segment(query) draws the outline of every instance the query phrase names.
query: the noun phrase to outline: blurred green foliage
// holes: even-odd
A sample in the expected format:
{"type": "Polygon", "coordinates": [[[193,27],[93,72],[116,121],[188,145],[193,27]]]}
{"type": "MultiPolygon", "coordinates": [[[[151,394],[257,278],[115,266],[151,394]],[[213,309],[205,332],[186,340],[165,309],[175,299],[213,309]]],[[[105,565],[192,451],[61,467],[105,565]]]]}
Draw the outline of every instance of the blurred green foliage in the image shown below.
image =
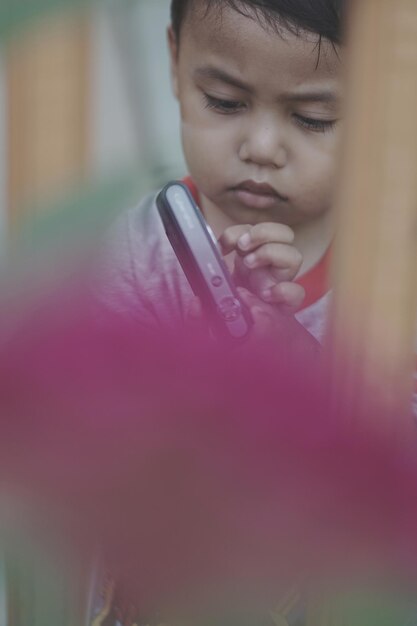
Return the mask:
{"type": "Polygon", "coordinates": [[[1,0],[0,5],[0,39],[3,39],[14,34],[20,28],[24,26],[30,21],[39,17],[48,12],[65,8],[66,9],[79,8],[88,4],[91,0],[1,0]]]}
{"type": "Polygon", "coordinates": [[[101,182],[75,189],[63,197],[61,201],[50,206],[30,207],[24,212],[28,216],[19,227],[18,233],[12,245],[14,248],[18,243],[18,249],[28,251],[39,248],[52,247],[56,244],[60,246],[76,241],[80,243],[88,243],[89,239],[94,238],[124,209],[133,207],[146,189],[153,185],[147,176],[142,176],[139,171],[133,173],[129,172],[101,182]]]}
{"type": "Polygon", "coordinates": [[[6,626],[83,626],[85,622],[85,609],[81,600],[85,593],[79,586],[73,565],[69,560],[48,551],[41,545],[40,538],[31,535],[27,528],[4,531],[0,545],[1,553],[4,561],[6,577],[6,605],[8,609],[6,626]]]}
{"type": "Polygon", "coordinates": [[[33,20],[56,11],[65,10],[69,11],[81,9],[95,3],[99,5],[108,5],[115,9],[133,5],[141,0],[0,0],[0,42],[6,38],[15,34],[23,27],[32,22],[33,20]]]}

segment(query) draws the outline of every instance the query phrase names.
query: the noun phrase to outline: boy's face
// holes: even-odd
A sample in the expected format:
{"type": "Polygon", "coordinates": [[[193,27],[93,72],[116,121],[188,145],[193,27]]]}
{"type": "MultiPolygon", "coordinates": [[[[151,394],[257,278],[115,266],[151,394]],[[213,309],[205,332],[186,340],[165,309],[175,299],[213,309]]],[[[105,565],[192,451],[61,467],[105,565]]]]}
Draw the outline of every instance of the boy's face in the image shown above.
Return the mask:
{"type": "Polygon", "coordinates": [[[340,129],[340,104],[342,95],[341,62],[329,42],[322,42],[320,59],[318,64],[317,36],[304,34],[298,37],[287,31],[280,35],[272,29],[227,7],[220,12],[206,11],[205,2],[194,1],[182,26],[179,43],[170,35],[174,91],[180,102],[183,149],[190,173],[201,193],[203,208],[217,207],[233,223],[279,222],[294,226],[319,219],[331,209],[335,174],[335,166],[340,129]]]}

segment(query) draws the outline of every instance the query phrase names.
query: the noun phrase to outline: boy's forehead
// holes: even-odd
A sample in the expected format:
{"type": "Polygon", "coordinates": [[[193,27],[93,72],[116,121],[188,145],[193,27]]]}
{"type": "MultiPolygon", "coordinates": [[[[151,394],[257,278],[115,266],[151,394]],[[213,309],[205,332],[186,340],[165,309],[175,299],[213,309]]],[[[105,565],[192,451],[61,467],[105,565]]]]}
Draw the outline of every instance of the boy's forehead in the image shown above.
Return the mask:
{"type": "Polygon", "coordinates": [[[184,38],[189,43],[185,45],[194,60],[208,55],[211,59],[215,56],[233,61],[238,67],[249,69],[252,65],[257,72],[261,67],[265,71],[269,70],[271,80],[277,72],[279,63],[281,71],[287,69],[300,77],[314,74],[315,78],[324,73],[328,76],[337,76],[340,72],[340,59],[332,44],[326,40],[322,40],[319,51],[319,38],[317,34],[300,30],[296,35],[277,20],[274,25],[258,12],[250,11],[248,6],[242,3],[242,13],[221,0],[190,0],[190,10],[183,25],[181,48],[184,38]]]}
{"type": "Polygon", "coordinates": [[[220,28],[226,16],[230,20],[238,20],[243,17],[247,19],[254,20],[263,27],[271,29],[271,22],[275,21],[276,30],[279,30],[279,16],[277,15],[275,20],[267,20],[265,15],[259,8],[255,9],[250,3],[246,3],[238,0],[231,4],[225,0],[188,0],[185,23],[192,28],[196,28],[199,24],[209,28],[219,29],[220,28]]]}
{"type": "MultiPolygon", "coordinates": [[[[199,25],[205,28],[220,29],[225,20],[228,22],[242,22],[242,19],[253,22],[269,33],[278,36],[284,37],[289,32],[288,23],[285,19],[281,17],[277,11],[262,9],[242,0],[236,0],[229,2],[226,0],[188,0],[184,23],[189,27],[194,29],[199,25]]],[[[316,44],[319,38],[319,34],[304,31],[294,23],[291,30],[292,33],[298,31],[303,38],[316,44]]]]}

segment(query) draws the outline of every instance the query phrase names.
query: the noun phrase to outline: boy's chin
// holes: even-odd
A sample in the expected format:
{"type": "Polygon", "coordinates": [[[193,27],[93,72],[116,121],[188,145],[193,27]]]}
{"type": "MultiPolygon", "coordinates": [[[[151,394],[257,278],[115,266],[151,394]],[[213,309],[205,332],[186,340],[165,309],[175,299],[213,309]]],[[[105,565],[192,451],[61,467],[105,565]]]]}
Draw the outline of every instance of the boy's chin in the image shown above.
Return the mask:
{"type": "Polygon", "coordinates": [[[231,219],[230,220],[237,224],[249,224],[254,225],[262,223],[278,223],[287,225],[291,227],[301,224],[308,220],[306,216],[301,214],[295,209],[288,205],[285,208],[277,203],[271,206],[255,206],[245,205],[240,202],[233,202],[218,208],[231,219]]]}

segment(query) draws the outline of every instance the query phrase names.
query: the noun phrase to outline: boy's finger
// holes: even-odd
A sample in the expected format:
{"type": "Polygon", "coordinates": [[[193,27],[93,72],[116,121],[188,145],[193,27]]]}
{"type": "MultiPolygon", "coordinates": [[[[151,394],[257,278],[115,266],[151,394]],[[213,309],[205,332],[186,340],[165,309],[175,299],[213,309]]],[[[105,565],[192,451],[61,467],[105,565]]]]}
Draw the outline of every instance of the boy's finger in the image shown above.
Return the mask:
{"type": "Polygon", "coordinates": [[[236,288],[240,298],[249,309],[257,304],[260,304],[260,300],[251,292],[247,289],[243,287],[240,286],[236,288]]]}
{"type": "Polygon", "coordinates": [[[228,254],[237,248],[237,244],[239,240],[244,234],[249,232],[252,227],[248,223],[243,225],[230,226],[226,229],[221,236],[218,241],[222,250],[223,254],[228,254]]]}
{"type": "Polygon", "coordinates": [[[276,313],[271,305],[264,303],[252,293],[244,288],[239,287],[238,290],[239,295],[242,300],[249,309],[254,323],[253,332],[256,338],[259,338],[270,334],[274,328],[276,313]]]}
{"type": "Polygon", "coordinates": [[[259,338],[272,335],[272,333],[275,327],[275,322],[274,317],[270,311],[263,306],[256,304],[251,309],[251,314],[253,319],[254,325],[254,332],[256,337],[259,338]]]}
{"type": "MultiPolygon", "coordinates": [[[[264,295],[270,289],[283,282],[290,282],[293,278],[292,274],[285,270],[277,270],[267,267],[262,267],[251,271],[246,277],[246,283],[251,291],[252,291],[264,301],[268,301],[268,297],[264,295]]],[[[245,276],[242,272],[241,276],[245,276]]]]}
{"type": "Polygon", "coordinates": [[[292,280],[297,274],[303,262],[303,258],[300,252],[292,245],[279,243],[269,243],[262,245],[254,251],[244,256],[243,261],[245,265],[248,269],[252,269],[270,266],[272,273],[277,272],[276,276],[277,280],[292,280]]]}
{"type": "MultiPolygon", "coordinates": [[[[241,257],[235,256],[233,276],[236,284],[247,288],[264,301],[268,301],[268,295],[264,296],[271,288],[275,287],[278,283],[291,281],[294,277],[292,273],[287,270],[278,270],[274,268],[266,267],[260,267],[250,271],[244,263],[241,257]]],[[[284,297],[278,292],[275,299],[281,299],[284,297]]],[[[273,304],[276,300],[272,297],[271,301],[273,304]]],[[[285,293],[284,298],[285,301],[285,293]]]]}
{"type": "Polygon", "coordinates": [[[253,250],[264,244],[272,242],[287,244],[293,244],[294,240],[294,232],[289,226],[277,223],[261,223],[253,226],[248,230],[241,234],[237,242],[238,249],[244,252],[253,250]]]}
{"type": "Polygon", "coordinates": [[[282,312],[291,313],[299,309],[303,302],[305,297],[305,289],[300,285],[293,282],[283,282],[266,289],[260,294],[263,300],[269,303],[277,305],[282,305],[282,312]]]}
{"type": "Polygon", "coordinates": [[[233,270],[232,274],[235,282],[238,286],[249,286],[249,275],[251,271],[243,262],[243,258],[238,255],[235,255],[234,258],[233,270]]]}

